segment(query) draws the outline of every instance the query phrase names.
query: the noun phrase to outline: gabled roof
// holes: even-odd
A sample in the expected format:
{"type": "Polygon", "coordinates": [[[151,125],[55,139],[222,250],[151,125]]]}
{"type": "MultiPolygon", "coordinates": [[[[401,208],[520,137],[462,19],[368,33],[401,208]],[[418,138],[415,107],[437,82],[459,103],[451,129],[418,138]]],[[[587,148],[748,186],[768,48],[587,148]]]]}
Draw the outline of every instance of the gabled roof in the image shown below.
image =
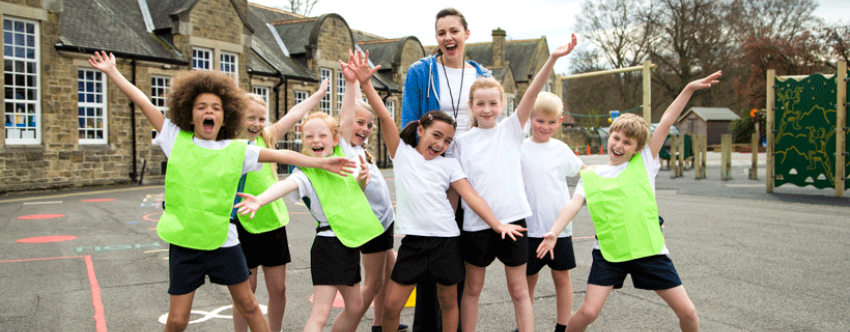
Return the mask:
{"type": "Polygon", "coordinates": [[[147,31],[138,0],[65,0],[61,23],[58,49],[75,49],[81,52],[89,52],[90,49],[103,50],[148,58],[168,62],[185,62],[184,58],[178,54],[165,42],[147,31]]]}
{"type": "Polygon", "coordinates": [[[386,38],[382,37],[376,35],[361,31],[352,29],[351,31],[354,37],[355,42],[358,43],[366,41],[386,40],[386,38]]]}
{"type": "Polygon", "coordinates": [[[736,120],[741,118],[728,108],[720,108],[698,107],[693,107],[681,115],[677,121],[678,122],[686,118],[690,113],[694,113],[697,116],[704,121],[731,121],[736,120]]]}
{"type": "MultiPolygon", "coordinates": [[[[180,15],[192,9],[199,0],[146,0],[149,8],[154,25],[155,30],[166,29],[172,29],[172,24],[171,15],[180,15]]],[[[246,22],[246,13],[243,13],[233,0],[230,0],[233,8],[241,19],[247,28],[253,32],[254,28],[246,22]]]]}
{"type": "Polygon", "coordinates": [[[399,45],[400,39],[386,39],[384,40],[375,40],[364,42],[359,42],[357,43],[363,51],[369,51],[369,60],[376,66],[381,65],[382,69],[392,70],[392,66],[397,54],[401,52],[399,45]]]}
{"type": "Polygon", "coordinates": [[[487,67],[492,71],[493,75],[492,74],[493,78],[500,82],[502,82],[505,78],[510,72],[511,70],[510,66],[504,66],[502,67],[487,67]]]}
{"type": "MultiPolygon", "coordinates": [[[[250,4],[248,8],[247,20],[256,28],[252,40],[252,50],[255,54],[258,62],[252,60],[248,68],[256,73],[276,74],[278,71],[287,77],[291,78],[315,81],[316,77],[300,64],[284,54],[272,30],[266,22],[271,22],[275,19],[297,18],[297,16],[291,15],[276,9],[250,4]]],[[[284,47],[290,47],[284,43],[284,47]]]]}
{"type": "Polygon", "coordinates": [[[284,20],[271,22],[280,36],[280,37],[287,46],[291,55],[298,54],[306,54],[306,47],[310,41],[310,33],[318,18],[314,17],[312,18],[305,18],[284,20]]]}
{"type": "MultiPolygon", "coordinates": [[[[536,68],[532,65],[536,58],[536,53],[539,43],[545,42],[545,36],[538,39],[533,39],[509,41],[505,41],[505,51],[504,60],[511,65],[516,82],[526,82],[532,77],[536,68]]],[[[482,65],[489,67],[493,65],[492,54],[492,42],[466,44],[465,49],[468,57],[482,65]]]]}

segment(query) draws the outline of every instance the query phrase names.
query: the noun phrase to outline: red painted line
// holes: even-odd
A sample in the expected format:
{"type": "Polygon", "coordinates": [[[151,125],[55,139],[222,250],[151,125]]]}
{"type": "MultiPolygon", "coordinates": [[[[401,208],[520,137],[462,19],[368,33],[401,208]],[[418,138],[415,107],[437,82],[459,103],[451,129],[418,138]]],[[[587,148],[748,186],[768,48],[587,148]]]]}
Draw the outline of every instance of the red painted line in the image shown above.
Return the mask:
{"type": "Polygon", "coordinates": [[[574,237],[572,238],[576,240],[580,239],[584,239],[593,238],[596,236],[594,234],[593,236],[578,237],[574,237]]]}
{"type": "Polygon", "coordinates": [[[295,215],[307,214],[310,212],[290,212],[290,214],[295,215]]]}
{"type": "Polygon", "coordinates": [[[60,235],[56,236],[46,236],[36,237],[24,238],[16,240],[16,242],[21,243],[46,243],[61,242],[66,241],[73,240],[77,238],[76,236],[68,235],[60,235]]]}
{"type": "Polygon", "coordinates": [[[95,274],[92,260],[90,255],[86,255],[84,256],[52,257],[53,258],[41,258],[14,260],[0,261],[0,263],[25,262],[49,260],[83,258],[85,262],[89,281],[92,292],[92,302],[95,312],[94,318],[95,320],[97,332],[107,332],[104,310],[100,293],[100,289],[95,274]]]}
{"type": "Polygon", "coordinates": [[[116,201],[117,199],[112,198],[109,198],[105,199],[93,199],[81,200],[81,202],[107,202],[116,201]]]}
{"type": "Polygon", "coordinates": [[[158,222],[159,220],[150,219],[149,217],[155,215],[162,214],[163,212],[161,211],[159,212],[151,213],[144,216],[143,215],[143,219],[149,221],[154,222],[158,222]]]}
{"type": "Polygon", "coordinates": [[[66,215],[62,214],[40,214],[38,215],[26,215],[17,217],[17,219],[22,220],[31,220],[44,219],[48,219],[64,217],[66,215]]]}

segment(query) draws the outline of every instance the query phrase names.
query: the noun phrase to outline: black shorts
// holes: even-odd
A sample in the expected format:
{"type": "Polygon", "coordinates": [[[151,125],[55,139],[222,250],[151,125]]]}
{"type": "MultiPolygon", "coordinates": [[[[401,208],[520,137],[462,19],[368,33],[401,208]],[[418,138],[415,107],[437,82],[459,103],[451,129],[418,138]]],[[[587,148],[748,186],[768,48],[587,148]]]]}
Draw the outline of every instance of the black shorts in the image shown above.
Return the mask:
{"type": "MultiPolygon", "coordinates": [[[[463,259],[468,263],[478,267],[488,267],[497,257],[505,266],[519,266],[527,263],[529,250],[528,243],[527,232],[522,232],[523,236],[516,236],[516,242],[507,236],[503,240],[500,234],[492,229],[486,229],[481,231],[471,232],[463,231],[461,237],[463,259]]],[[[526,223],[524,219],[509,223],[511,224],[526,227],[526,223]]]]}
{"type": "Polygon", "coordinates": [[[220,248],[210,251],[192,249],[170,244],[169,249],[169,286],[168,293],[172,295],[182,295],[190,293],[205,283],[205,276],[209,276],[211,282],[223,285],[235,285],[248,280],[249,273],[243,253],[240,245],[220,248]]]}
{"type": "Polygon", "coordinates": [[[395,265],[390,279],[402,285],[413,285],[430,280],[445,286],[456,285],[463,280],[464,268],[460,253],[459,237],[431,237],[407,235],[402,239],[395,265]]]}
{"type": "Polygon", "coordinates": [[[362,254],[368,254],[377,253],[392,249],[394,244],[394,223],[391,223],[388,228],[385,232],[369,241],[360,247],[359,249],[362,254]]]}
{"type": "Polygon", "coordinates": [[[588,280],[588,284],[603,286],[612,286],[616,289],[622,288],[626,275],[631,274],[633,284],[635,288],[649,290],[663,290],[673,288],[682,285],[682,283],[673,264],[672,260],[666,255],[657,255],[616,263],[608,262],[602,255],[600,250],[594,249],[592,252],[593,261],[588,280]]]}
{"type": "Polygon", "coordinates": [[[358,248],[350,248],[342,244],[340,240],[336,237],[315,236],[311,251],[311,273],[313,285],[353,286],[361,281],[360,268],[360,254],[358,248]]]}
{"type": "Polygon", "coordinates": [[[571,237],[557,238],[555,246],[553,250],[554,254],[554,260],[548,253],[545,257],[541,259],[537,257],[536,250],[542,242],[544,238],[537,238],[531,237],[527,239],[529,244],[528,251],[528,261],[526,274],[529,276],[537,274],[545,266],[549,266],[550,269],[556,271],[565,271],[576,267],[575,257],[572,244],[571,237]]]}
{"type": "Polygon", "coordinates": [[[286,228],[282,227],[268,232],[257,234],[250,233],[238,222],[236,222],[239,240],[249,269],[254,269],[261,265],[271,267],[284,265],[290,263],[291,259],[286,230],[286,228]]]}

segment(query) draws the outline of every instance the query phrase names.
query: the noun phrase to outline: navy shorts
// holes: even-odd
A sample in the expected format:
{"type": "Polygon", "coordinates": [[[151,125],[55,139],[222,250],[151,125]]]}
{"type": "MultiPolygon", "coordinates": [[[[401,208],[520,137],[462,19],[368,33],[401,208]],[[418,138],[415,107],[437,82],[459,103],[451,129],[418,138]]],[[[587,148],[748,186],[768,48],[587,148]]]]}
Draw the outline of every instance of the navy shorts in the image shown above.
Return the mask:
{"type": "Polygon", "coordinates": [[[358,248],[350,248],[346,246],[336,237],[315,236],[311,251],[311,274],[313,285],[353,286],[361,281],[360,268],[360,254],[358,248]]]}
{"type": "Polygon", "coordinates": [[[287,235],[285,227],[263,233],[255,234],[248,232],[238,221],[236,222],[239,240],[249,269],[254,269],[261,265],[271,267],[284,265],[290,263],[291,259],[287,235]]]}
{"type": "Polygon", "coordinates": [[[362,254],[368,254],[377,253],[392,249],[394,244],[394,223],[391,223],[388,228],[385,232],[369,241],[363,245],[359,249],[362,254]]]}
{"type": "Polygon", "coordinates": [[[402,285],[413,285],[430,280],[445,286],[450,286],[458,284],[463,280],[464,268],[460,253],[459,237],[435,237],[407,235],[402,239],[396,262],[390,279],[402,285]]]}
{"type": "Polygon", "coordinates": [[[172,295],[184,295],[192,292],[205,283],[205,276],[209,276],[211,282],[224,285],[234,285],[247,281],[249,273],[243,253],[240,245],[220,248],[210,251],[192,249],[170,244],[169,249],[169,275],[170,279],[168,293],[172,295]]]}
{"type": "Polygon", "coordinates": [[[550,269],[556,271],[565,271],[576,267],[575,259],[571,237],[561,237],[557,238],[555,246],[553,250],[554,254],[554,259],[548,254],[542,259],[537,257],[536,250],[542,242],[544,238],[532,238],[528,239],[529,246],[528,249],[528,261],[526,274],[529,276],[537,274],[545,266],[549,266],[550,269]]]}
{"type": "MultiPolygon", "coordinates": [[[[519,266],[527,263],[529,250],[527,232],[521,232],[523,236],[515,236],[516,242],[507,236],[503,240],[500,234],[490,228],[484,230],[472,232],[463,231],[461,237],[463,259],[468,263],[478,267],[488,267],[497,257],[506,266],[519,266]]],[[[527,223],[522,219],[509,224],[518,225],[525,228],[527,223]]]]}
{"type": "Polygon", "coordinates": [[[632,281],[635,288],[649,290],[664,290],[683,285],[677,273],[672,261],[667,255],[656,255],[623,262],[616,263],[608,262],[602,255],[600,250],[594,249],[592,252],[593,261],[588,280],[588,284],[603,286],[612,286],[616,289],[622,288],[626,275],[631,274],[632,281]]]}

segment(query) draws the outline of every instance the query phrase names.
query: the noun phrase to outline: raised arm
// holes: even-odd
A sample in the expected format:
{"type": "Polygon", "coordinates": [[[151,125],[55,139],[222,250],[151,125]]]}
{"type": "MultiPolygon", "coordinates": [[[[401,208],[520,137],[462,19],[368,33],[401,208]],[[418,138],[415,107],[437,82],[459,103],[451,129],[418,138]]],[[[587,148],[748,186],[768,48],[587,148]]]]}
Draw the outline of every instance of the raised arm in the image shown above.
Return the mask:
{"type": "Polygon", "coordinates": [[[552,72],[554,66],[558,59],[570,53],[577,44],[577,37],[572,33],[570,43],[560,46],[552,52],[544,65],[534,78],[531,84],[525,93],[517,107],[516,112],[522,128],[524,127],[529,118],[534,104],[538,95],[548,80],[549,76],[552,72]]]}
{"type": "Polygon", "coordinates": [[[519,232],[528,230],[517,225],[509,224],[502,224],[495,216],[484,199],[480,197],[468,181],[465,178],[451,183],[451,186],[467,203],[492,229],[501,235],[503,240],[506,235],[515,241],[515,236],[524,236],[519,232]]]}
{"type": "Polygon", "coordinates": [[[294,180],[287,178],[286,180],[278,181],[258,196],[254,196],[247,193],[237,193],[237,196],[244,198],[240,203],[234,205],[234,208],[238,208],[237,213],[244,215],[250,212],[250,219],[253,219],[255,212],[261,207],[284,196],[297,189],[298,185],[294,180]]]}
{"type": "Polygon", "coordinates": [[[356,76],[351,68],[355,68],[354,59],[354,53],[349,49],[349,60],[347,64],[339,60],[342,74],[345,80],[345,92],[341,110],[339,114],[340,128],[340,135],[348,142],[352,142],[353,131],[352,131],[355,119],[355,103],[358,98],[361,98],[359,83],[356,76]]]}
{"type": "Polygon", "coordinates": [[[538,247],[536,251],[538,259],[545,257],[546,253],[549,253],[551,258],[554,259],[554,254],[553,250],[558,236],[571,221],[582,207],[585,200],[584,196],[580,195],[574,195],[571,200],[564,205],[550,231],[544,235],[544,239],[538,247]]]}
{"type": "Polygon", "coordinates": [[[377,92],[372,85],[370,79],[380,67],[380,64],[374,68],[370,69],[368,63],[368,50],[362,58],[359,51],[354,54],[354,64],[357,66],[353,68],[347,65],[355,74],[363,89],[369,103],[381,121],[381,128],[384,140],[391,157],[394,158],[400,141],[399,133],[395,123],[377,92]]]}
{"type": "Polygon", "coordinates": [[[330,82],[324,79],[321,83],[320,88],[308,98],[292,107],[287,114],[274,124],[266,128],[270,131],[274,138],[278,140],[287,132],[311,110],[315,107],[326,94],[330,82]]]}
{"type": "Polygon", "coordinates": [[[356,162],[342,157],[319,158],[307,156],[297,152],[289,150],[277,150],[262,148],[259,153],[258,162],[274,162],[302,167],[323,169],[346,177],[348,173],[353,173],[352,168],[356,167],[356,162]]]}
{"type": "Polygon", "coordinates": [[[660,150],[669,132],[670,128],[679,116],[695,91],[709,88],[714,84],[720,83],[718,79],[722,76],[722,71],[718,71],[706,77],[689,83],[665,111],[649,142],[653,158],[657,158],[660,150]]]}
{"type": "Polygon", "coordinates": [[[117,69],[114,55],[110,52],[108,56],[105,51],[97,52],[88,59],[90,65],[102,72],[114,82],[122,92],[130,98],[133,103],[139,106],[145,116],[152,124],[157,132],[161,132],[165,117],[153,104],[148,97],[139,89],[125,78],[117,69]]]}

